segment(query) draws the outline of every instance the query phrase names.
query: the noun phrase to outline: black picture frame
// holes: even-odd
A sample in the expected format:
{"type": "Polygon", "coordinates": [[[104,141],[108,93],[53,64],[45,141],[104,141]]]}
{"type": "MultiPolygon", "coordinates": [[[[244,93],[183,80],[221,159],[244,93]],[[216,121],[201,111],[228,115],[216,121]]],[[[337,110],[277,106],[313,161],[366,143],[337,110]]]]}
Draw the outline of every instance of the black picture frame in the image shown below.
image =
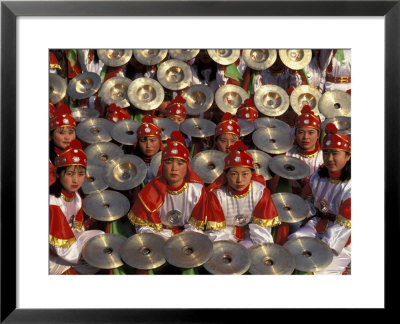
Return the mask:
{"type": "MultiPolygon", "coordinates": [[[[394,247],[391,239],[399,237],[399,172],[399,128],[400,86],[399,82],[400,68],[399,62],[400,52],[400,1],[262,1],[128,1],[120,2],[108,1],[98,2],[96,7],[91,6],[93,2],[79,1],[1,1],[1,170],[1,314],[1,323],[85,323],[132,322],[143,323],[155,321],[181,323],[234,321],[242,310],[238,309],[215,309],[212,313],[206,309],[81,309],[16,309],[16,188],[16,86],[18,81],[16,77],[16,19],[20,16],[218,16],[384,16],[385,22],[385,129],[384,133],[385,157],[385,196],[384,201],[385,223],[385,310],[392,309],[394,302],[389,297],[394,290],[398,281],[395,272],[394,255],[399,253],[388,253],[389,249],[394,247]]],[[[264,316],[263,309],[253,310],[255,316],[264,316]]]]}

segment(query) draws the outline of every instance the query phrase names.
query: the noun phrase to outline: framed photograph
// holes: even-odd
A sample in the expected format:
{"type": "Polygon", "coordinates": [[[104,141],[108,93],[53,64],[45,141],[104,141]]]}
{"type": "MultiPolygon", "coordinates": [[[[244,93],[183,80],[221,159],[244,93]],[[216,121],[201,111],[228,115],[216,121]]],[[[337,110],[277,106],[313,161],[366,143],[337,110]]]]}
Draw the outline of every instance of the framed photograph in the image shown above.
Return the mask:
{"type": "Polygon", "coordinates": [[[6,323],[41,322],[61,323],[112,322],[224,322],[232,320],[245,309],[264,317],[267,311],[283,309],[338,308],[363,308],[388,309],[393,306],[388,296],[395,280],[391,238],[398,237],[398,134],[399,108],[400,6],[398,1],[165,1],[45,1],[1,1],[1,161],[1,321],[6,323]],[[352,55],[352,123],[354,195],[353,205],[352,276],[212,276],[48,276],[48,52],[51,48],[350,48],[352,55]],[[329,301],[314,296],[326,295],[329,301]]]}

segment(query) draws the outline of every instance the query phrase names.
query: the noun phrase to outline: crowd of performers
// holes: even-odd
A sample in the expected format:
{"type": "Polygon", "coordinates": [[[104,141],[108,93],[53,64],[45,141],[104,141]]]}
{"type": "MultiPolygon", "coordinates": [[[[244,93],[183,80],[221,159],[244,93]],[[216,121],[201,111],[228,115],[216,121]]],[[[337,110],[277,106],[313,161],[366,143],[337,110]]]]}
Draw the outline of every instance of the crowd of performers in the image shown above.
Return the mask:
{"type": "MultiPolygon", "coordinates": [[[[82,248],[89,239],[100,234],[117,232],[116,228],[127,237],[139,233],[154,233],[167,239],[183,231],[196,231],[207,235],[211,241],[232,240],[248,248],[255,244],[267,242],[283,245],[290,240],[305,236],[317,238],[328,245],[335,254],[329,266],[312,274],[347,274],[351,259],[350,233],[351,229],[351,174],[350,169],[351,145],[350,136],[340,133],[334,123],[328,123],[323,130],[322,123],[325,118],[321,113],[317,114],[306,104],[298,115],[290,106],[284,114],[275,118],[288,124],[293,129],[293,146],[284,155],[295,157],[305,162],[310,168],[310,174],[302,180],[290,180],[290,191],[304,198],[310,206],[310,215],[293,229],[281,221],[271,195],[280,191],[280,178],[276,175],[267,180],[255,171],[252,155],[247,150],[257,149],[249,135],[242,137],[238,118],[253,122],[263,116],[254,104],[254,95],[259,87],[268,84],[278,85],[289,93],[301,85],[310,85],[322,93],[332,90],[351,91],[350,75],[350,50],[313,49],[311,62],[301,71],[291,69],[283,64],[279,57],[271,67],[261,71],[251,70],[240,56],[232,65],[222,65],[213,60],[206,50],[200,50],[196,56],[186,62],[191,68],[193,79],[190,85],[205,84],[215,93],[219,87],[229,84],[241,86],[249,95],[234,115],[220,110],[216,104],[199,116],[189,116],[181,90],[176,91],[165,89],[165,97],[159,107],[150,111],[143,111],[132,105],[122,108],[115,104],[107,105],[97,93],[88,98],[76,100],[67,95],[58,102],[49,104],[50,173],[49,274],[115,274],[117,271],[96,269],[82,259],[82,248]],[[82,207],[85,196],[81,187],[85,180],[88,160],[84,149],[89,145],[77,137],[76,129],[79,123],[71,114],[71,107],[82,107],[96,109],[101,117],[113,123],[131,119],[142,122],[137,131],[137,141],[130,146],[111,141],[123,148],[125,154],[134,154],[144,161],[148,169],[145,180],[139,186],[121,192],[128,198],[131,205],[129,212],[116,223],[98,221],[85,214],[82,207]],[[167,118],[181,125],[189,117],[205,118],[215,123],[215,134],[205,139],[192,138],[181,131],[173,131],[167,140],[162,140],[162,129],[153,122],[154,118],[167,118]],[[216,150],[226,153],[223,173],[209,184],[193,171],[190,162],[195,155],[205,150],[216,150]],[[161,221],[172,210],[179,210],[184,216],[184,225],[175,227],[166,226],[161,221]],[[252,215],[251,222],[245,227],[235,227],[233,218],[239,214],[252,215]],[[162,150],[160,169],[156,176],[149,170],[152,157],[162,150]]],[[[50,50],[50,74],[57,74],[69,82],[81,73],[93,72],[101,76],[102,83],[118,75],[130,79],[145,78],[157,79],[158,64],[143,65],[133,57],[125,64],[117,67],[107,66],[99,58],[96,50],[80,50],[50,50]]],[[[126,269],[122,273],[146,273],[138,270],[126,269]]]]}

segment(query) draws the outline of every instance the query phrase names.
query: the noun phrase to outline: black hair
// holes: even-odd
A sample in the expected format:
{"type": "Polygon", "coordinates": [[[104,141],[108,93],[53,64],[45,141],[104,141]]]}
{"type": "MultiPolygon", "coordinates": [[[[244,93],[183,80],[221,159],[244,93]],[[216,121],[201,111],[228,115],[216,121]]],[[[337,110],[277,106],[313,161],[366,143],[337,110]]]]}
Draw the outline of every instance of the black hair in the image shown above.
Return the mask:
{"type": "MultiPolygon", "coordinates": [[[[339,180],[344,181],[350,180],[351,178],[351,159],[349,159],[341,171],[341,176],[340,174],[339,180]]],[[[321,178],[329,178],[329,173],[326,165],[318,170],[318,173],[321,178]]],[[[349,155],[348,151],[347,153],[346,151],[346,155],[349,155]]]]}
{"type": "MultiPolygon", "coordinates": [[[[69,166],[58,167],[56,170],[57,177],[55,182],[50,186],[49,191],[50,195],[53,195],[58,198],[61,196],[61,192],[63,188],[60,180],[60,176],[63,171],[65,172],[67,168],[71,166],[72,165],[67,165],[69,166]]],[[[85,170],[87,169],[83,166],[81,167],[85,168],[85,170]]],[[[75,165],[78,166],[80,165],[75,165]]]]}
{"type": "MultiPolygon", "coordinates": [[[[55,162],[55,158],[57,157],[57,155],[55,151],[55,145],[53,139],[51,139],[49,143],[49,156],[50,160],[53,164],[54,166],[55,162]]],[[[55,130],[54,128],[50,133],[50,136],[51,138],[55,130]]]]}

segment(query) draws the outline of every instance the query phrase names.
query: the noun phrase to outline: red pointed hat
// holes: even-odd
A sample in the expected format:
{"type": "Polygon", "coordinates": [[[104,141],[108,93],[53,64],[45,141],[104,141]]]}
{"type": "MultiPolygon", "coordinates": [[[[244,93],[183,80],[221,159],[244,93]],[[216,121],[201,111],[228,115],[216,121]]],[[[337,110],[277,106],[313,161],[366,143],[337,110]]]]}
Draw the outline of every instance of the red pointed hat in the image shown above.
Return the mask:
{"type": "Polygon", "coordinates": [[[53,52],[50,51],[49,54],[49,65],[50,69],[57,69],[61,70],[61,67],[58,60],[53,52]]]}
{"type": "Polygon", "coordinates": [[[156,125],[155,125],[152,117],[148,115],[144,115],[142,118],[142,122],[141,126],[138,127],[137,132],[137,137],[138,139],[146,136],[153,136],[158,137],[161,141],[161,136],[162,130],[156,125]]]}
{"type": "Polygon", "coordinates": [[[87,159],[86,155],[82,149],[82,148],[81,144],[79,140],[75,139],[76,140],[71,141],[70,145],[66,147],[66,148],[59,156],[55,158],[55,167],[61,167],[74,165],[78,165],[82,166],[86,168],[87,166],[87,159]]]}
{"type": "Polygon", "coordinates": [[[184,146],[185,139],[182,135],[180,131],[173,131],[169,139],[167,139],[167,144],[163,151],[162,156],[162,160],[164,160],[170,158],[177,158],[182,159],[189,163],[189,152],[185,145],[184,146]]]}
{"type": "Polygon", "coordinates": [[[181,96],[179,95],[177,96],[171,100],[171,104],[166,108],[166,116],[174,116],[186,118],[186,109],[184,105],[185,102],[186,104],[186,100],[181,96]]]}
{"type": "Polygon", "coordinates": [[[118,106],[114,103],[112,103],[108,108],[107,106],[106,119],[114,123],[116,123],[123,120],[128,120],[130,119],[130,115],[128,111],[118,106]]]}
{"type": "Polygon", "coordinates": [[[243,142],[239,140],[229,147],[229,152],[227,156],[225,158],[225,164],[224,169],[227,169],[231,167],[239,166],[244,167],[248,167],[254,169],[253,159],[251,155],[247,151],[247,147],[243,142]]]}
{"type": "Polygon", "coordinates": [[[59,127],[71,127],[76,128],[76,123],[75,119],[71,116],[71,111],[66,105],[62,104],[54,111],[54,117],[50,119],[50,131],[51,131],[59,127]]]}
{"type": "Polygon", "coordinates": [[[322,149],[342,150],[350,153],[351,151],[351,142],[350,138],[346,135],[337,132],[339,131],[333,123],[328,123],[325,128],[326,135],[325,136],[323,140],[322,149]]]}
{"type": "Polygon", "coordinates": [[[237,111],[237,116],[242,119],[248,120],[249,121],[253,121],[257,119],[258,117],[258,111],[253,102],[251,98],[249,98],[244,101],[244,102],[239,108],[237,111]]]}
{"type": "Polygon", "coordinates": [[[51,98],[49,101],[49,117],[52,118],[54,117],[55,111],[55,107],[52,103],[51,98]]]}
{"type": "Polygon", "coordinates": [[[296,116],[295,125],[296,128],[301,127],[309,127],[314,128],[318,130],[321,130],[321,121],[319,117],[320,116],[316,116],[309,105],[305,105],[302,109],[301,111],[301,115],[296,116]]]}
{"type": "Polygon", "coordinates": [[[215,129],[215,137],[216,137],[224,133],[229,133],[234,134],[240,137],[240,133],[241,131],[240,127],[238,123],[238,119],[237,117],[233,117],[231,113],[227,112],[223,114],[223,116],[220,123],[218,123],[215,129]]]}

